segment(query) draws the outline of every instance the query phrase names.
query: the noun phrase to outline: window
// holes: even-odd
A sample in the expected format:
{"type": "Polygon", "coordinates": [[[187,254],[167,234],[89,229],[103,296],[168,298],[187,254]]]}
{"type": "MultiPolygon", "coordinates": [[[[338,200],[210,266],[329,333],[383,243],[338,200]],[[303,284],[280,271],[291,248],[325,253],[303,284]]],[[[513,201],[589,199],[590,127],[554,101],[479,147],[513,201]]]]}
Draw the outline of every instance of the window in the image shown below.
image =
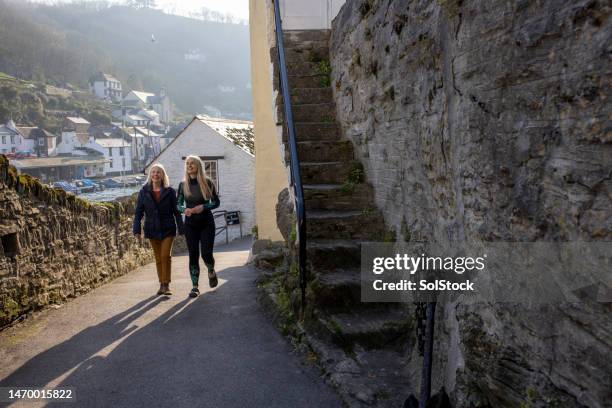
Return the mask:
{"type": "Polygon", "coordinates": [[[2,138],[2,144],[6,144],[6,136],[3,135],[2,138]]]}
{"type": "Polygon", "coordinates": [[[125,168],[126,166],[126,162],[125,158],[122,158],[122,167],[125,168]]]}
{"type": "Polygon", "coordinates": [[[111,168],[112,170],[113,166],[113,161],[114,160],[110,159],[109,164],[109,168],[111,168]]]}
{"type": "Polygon", "coordinates": [[[205,167],[205,171],[208,178],[210,178],[213,182],[216,188],[217,192],[219,192],[218,168],[218,165],[217,160],[203,160],[203,163],[205,167]]]}
{"type": "Polygon", "coordinates": [[[40,146],[44,146],[45,142],[44,144],[44,138],[39,138],[38,141],[38,145],[40,146]]]}
{"type": "Polygon", "coordinates": [[[120,146],[119,151],[120,156],[124,156],[124,149],[125,148],[121,147],[120,146]]]}
{"type": "Polygon", "coordinates": [[[10,137],[11,144],[15,144],[15,137],[16,136],[12,135],[10,137]]]}
{"type": "Polygon", "coordinates": [[[108,148],[109,154],[109,156],[112,156],[112,148],[108,148]]]}

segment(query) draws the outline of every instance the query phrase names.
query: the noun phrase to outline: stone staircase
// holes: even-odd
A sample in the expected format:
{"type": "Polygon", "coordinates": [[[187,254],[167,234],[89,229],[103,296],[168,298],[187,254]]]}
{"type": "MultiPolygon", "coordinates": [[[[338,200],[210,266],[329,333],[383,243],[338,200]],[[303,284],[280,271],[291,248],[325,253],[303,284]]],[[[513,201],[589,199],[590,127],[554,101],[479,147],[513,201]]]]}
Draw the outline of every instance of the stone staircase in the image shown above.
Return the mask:
{"type": "MultiPolygon", "coordinates": [[[[356,351],[380,350],[390,348],[395,352],[404,345],[411,325],[408,312],[392,304],[361,303],[360,276],[361,242],[389,240],[393,238],[386,228],[382,215],[374,203],[372,186],[365,182],[362,167],[355,159],[352,142],[342,139],[340,128],[335,119],[336,113],[330,81],[329,54],[328,44],[329,31],[292,31],[285,33],[285,43],[291,99],[298,147],[307,218],[309,285],[309,301],[313,310],[311,317],[305,320],[304,326],[312,341],[322,347],[338,347],[348,356],[355,356],[356,351]]],[[[277,102],[278,125],[283,124],[283,101],[279,91],[277,102]]],[[[286,164],[290,161],[286,127],[283,133],[286,164]]],[[[355,401],[369,402],[349,391],[355,401]]],[[[276,49],[272,49],[272,60],[277,65],[276,49]]],[[[278,66],[274,86],[278,89],[278,66]]],[[[344,358],[337,354],[336,359],[344,358]]],[[[329,355],[329,350],[322,353],[329,355]]]]}

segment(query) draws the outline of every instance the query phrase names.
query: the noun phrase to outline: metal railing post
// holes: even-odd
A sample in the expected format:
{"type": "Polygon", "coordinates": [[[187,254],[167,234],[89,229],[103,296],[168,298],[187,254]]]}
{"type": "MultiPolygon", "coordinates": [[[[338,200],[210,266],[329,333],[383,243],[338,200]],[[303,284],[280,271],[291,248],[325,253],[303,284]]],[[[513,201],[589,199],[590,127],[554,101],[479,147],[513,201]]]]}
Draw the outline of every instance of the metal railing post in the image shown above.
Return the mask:
{"type": "Polygon", "coordinates": [[[290,168],[291,180],[294,191],[295,201],[297,238],[299,247],[298,252],[299,276],[301,295],[301,311],[304,312],[306,304],[306,283],[307,279],[306,262],[306,242],[307,238],[306,229],[306,218],[303,193],[294,124],[291,105],[283,37],[279,0],[274,0],[275,23],[276,39],[279,63],[279,71],[280,85],[283,98],[284,115],[285,123],[287,128],[290,154],[290,168]]]}

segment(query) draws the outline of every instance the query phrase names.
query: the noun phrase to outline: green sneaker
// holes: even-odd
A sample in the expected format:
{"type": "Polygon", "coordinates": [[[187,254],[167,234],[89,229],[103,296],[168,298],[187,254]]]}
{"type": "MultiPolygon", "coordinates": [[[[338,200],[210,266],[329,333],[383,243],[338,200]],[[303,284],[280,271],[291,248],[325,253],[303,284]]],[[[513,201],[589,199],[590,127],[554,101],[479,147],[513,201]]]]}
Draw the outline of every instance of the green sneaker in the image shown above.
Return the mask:
{"type": "Polygon", "coordinates": [[[198,288],[197,287],[193,287],[189,294],[189,297],[194,298],[198,296],[199,294],[200,293],[198,288]]]}

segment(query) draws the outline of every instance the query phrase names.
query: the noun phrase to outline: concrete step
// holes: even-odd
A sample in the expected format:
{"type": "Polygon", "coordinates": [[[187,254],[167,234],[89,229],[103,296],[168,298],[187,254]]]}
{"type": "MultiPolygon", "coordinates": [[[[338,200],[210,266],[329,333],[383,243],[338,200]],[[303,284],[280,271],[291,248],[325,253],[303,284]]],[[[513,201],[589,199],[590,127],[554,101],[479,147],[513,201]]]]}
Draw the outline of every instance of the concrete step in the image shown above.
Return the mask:
{"type": "Polygon", "coordinates": [[[338,161],[322,162],[311,162],[301,161],[300,166],[302,182],[304,184],[342,184],[347,181],[353,168],[350,163],[338,161]]]}
{"type": "Polygon", "coordinates": [[[372,187],[366,183],[361,183],[357,184],[309,184],[303,185],[304,194],[307,210],[359,210],[374,207],[372,187]]]}
{"type": "MultiPolygon", "coordinates": [[[[301,141],[297,143],[298,151],[298,156],[300,161],[309,162],[315,162],[320,161],[327,162],[337,160],[349,161],[353,159],[353,147],[351,142],[347,141],[301,141]]],[[[289,162],[290,158],[289,148],[287,143],[285,151],[285,160],[289,162]]]]}
{"type": "Polygon", "coordinates": [[[329,75],[330,71],[329,66],[324,62],[295,62],[287,65],[287,69],[288,75],[300,76],[319,75],[329,75]]]}
{"type": "MultiPolygon", "coordinates": [[[[340,129],[337,123],[333,122],[294,122],[297,141],[336,141],[340,140],[340,129]]],[[[286,126],[283,126],[283,142],[288,142],[288,136],[286,126]]]]}
{"type": "MultiPolygon", "coordinates": [[[[321,104],[300,104],[292,105],[293,122],[310,123],[335,123],[335,103],[323,103],[321,104]]],[[[284,122],[284,106],[280,105],[278,108],[277,118],[280,122],[284,122]]]]}
{"type": "MultiPolygon", "coordinates": [[[[308,43],[287,47],[285,49],[286,62],[288,65],[297,63],[310,62],[317,63],[321,61],[329,61],[329,47],[324,42],[310,42],[308,43]]],[[[276,66],[278,65],[278,52],[276,46],[270,49],[271,62],[276,66]]]]}
{"type": "MultiPolygon", "coordinates": [[[[329,40],[315,40],[293,41],[289,41],[285,42],[285,51],[323,51],[328,50],[329,46],[329,40]]],[[[325,52],[325,55],[329,55],[329,52],[325,52]]]]}
{"type": "Polygon", "coordinates": [[[318,309],[323,309],[328,313],[345,311],[346,312],[353,312],[359,310],[368,310],[389,308],[394,303],[380,302],[362,302],[361,297],[361,272],[359,268],[351,269],[323,269],[319,271],[313,270],[315,277],[310,283],[312,290],[314,303],[318,309]]]}
{"type": "Polygon", "coordinates": [[[285,43],[298,43],[306,41],[328,41],[330,37],[331,30],[284,30],[283,36],[285,43]]]}
{"type": "Polygon", "coordinates": [[[357,240],[318,239],[308,238],[307,245],[307,257],[310,270],[316,271],[323,270],[331,270],[341,268],[359,268],[361,260],[361,241],[357,240]]]}
{"type": "MultiPolygon", "coordinates": [[[[324,74],[306,75],[294,75],[288,74],[288,77],[290,93],[293,93],[293,89],[308,88],[326,88],[330,86],[330,80],[329,75],[324,74]]],[[[280,86],[279,77],[275,76],[273,79],[273,83],[274,89],[280,90],[280,86]]]]}
{"type": "Polygon", "coordinates": [[[337,313],[321,316],[308,323],[308,328],[316,333],[321,337],[332,341],[345,349],[351,349],[357,344],[370,349],[383,349],[404,342],[413,331],[412,316],[403,307],[392,308],[365,310],[358,310],[352,313],[337,313]]]}
{"type": "MultiPolygon", "coordinates": [[[[310,104],[333,103],[333,90],[329,87],[322,88],[320,87],[316,87],[312,88],[300,88],[290,89],[291,101],[292,105],[306,104],[310,104]]],[[[280,92],[277,96],[276,104],[281,107],[283,103],[282,95],[280,92]]]]}
{"type": "Polygon", "coordinates": [[[357,268],[352,270],[335,270],[332,272],[328,271],[317,275],[315,279],[311,281],[310,285],[312,290],[314,304],[319,309],[324,309],[329,312],[334,311],[340,311],[357,308],[361,306],[361,285],[360,272],[357,268]]]}
{"type": "Polygon", "coordinates": [[[385,228],[384,221],[380,212],[376,209],[364,209],[362,210],[343,211],[325,210],[314,210],[306,212],[307,222],[307,233],[309,238],[315,238],[359,239],[375,241],[382,240],[385,235],[385,228]]]}

